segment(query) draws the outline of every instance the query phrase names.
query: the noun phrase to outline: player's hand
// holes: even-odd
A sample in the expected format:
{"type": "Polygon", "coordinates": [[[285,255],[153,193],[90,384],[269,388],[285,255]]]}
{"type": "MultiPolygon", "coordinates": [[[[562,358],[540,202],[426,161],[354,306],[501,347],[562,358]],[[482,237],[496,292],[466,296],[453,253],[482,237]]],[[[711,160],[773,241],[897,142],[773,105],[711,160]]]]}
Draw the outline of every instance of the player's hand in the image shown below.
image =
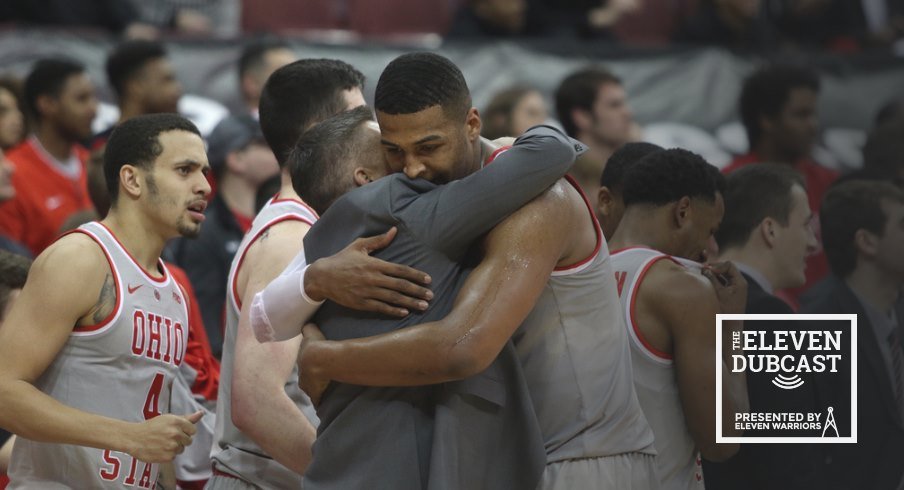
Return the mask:
{"type": "Polygon", "coordinates": [[[202,417],[204,412],[199,411],[186,416],[180,416],[169,414],[160,415],[141,423],[137,424],[133,437],[132,448],[126,452],[135,458],[148,463],[165,463],[173,460],[175,456],[182,453],[185,447],[191,444],[193,435],[197,432],[195,425],[202,417]]]}
{"type": "Polygon", "coordinates": [[[425,311],[434,294],[424,286],[429,285],[431,279],[427,274],[406,266],[392,263],[371,257],[370,253],[388,246],[396,235],[398,229],[394,227],[385,233],[374,237],[360,238],[335,255],[319,259],[309,266],[304,276],[304,287],[307,295],[316,300],[329,299],[340,305],[360,311],[370,311],[400,317],[407,316],[411,310],[425,311]]]}
{"type": "Polygon", "coordinates": [[[314,343],[325,340],[325,338],[322,333],[316,325],[312,323],[307,323],[302,330],[302,343],[299,350],[298,362],[299,372],[299,378],[298,385],[309,397],[315,407],[319,406],[323,394],[329,385],[330,380],[321,378],[316,375],[315,370],[305,364],[304,356],[307,349],[314,343]]]}
{"type": "Polygon", "coordinates": [[[724,261],[705,265],[703,266],[702,271],[703,275],[709,279],[715,289],[720,305],[720,312],[728,314],[733,313],[742,313],[746,310],[747,292],[747,282],[731,261],[724,261]]]}

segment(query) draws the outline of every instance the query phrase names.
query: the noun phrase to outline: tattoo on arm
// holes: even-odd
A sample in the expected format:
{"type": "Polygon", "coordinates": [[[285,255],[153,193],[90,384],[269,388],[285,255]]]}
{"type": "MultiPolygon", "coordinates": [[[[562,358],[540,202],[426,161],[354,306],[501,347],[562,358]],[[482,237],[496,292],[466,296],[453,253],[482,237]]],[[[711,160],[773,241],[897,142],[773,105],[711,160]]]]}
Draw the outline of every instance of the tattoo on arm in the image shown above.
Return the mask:
{"type": "Polygon", "coordinates": [[[112,275],[108,274],[101,289],[98,300],[89,315],[94,324],[102,322],[113,310],[116,304],[116,295],[115,284],[112,275]]]}

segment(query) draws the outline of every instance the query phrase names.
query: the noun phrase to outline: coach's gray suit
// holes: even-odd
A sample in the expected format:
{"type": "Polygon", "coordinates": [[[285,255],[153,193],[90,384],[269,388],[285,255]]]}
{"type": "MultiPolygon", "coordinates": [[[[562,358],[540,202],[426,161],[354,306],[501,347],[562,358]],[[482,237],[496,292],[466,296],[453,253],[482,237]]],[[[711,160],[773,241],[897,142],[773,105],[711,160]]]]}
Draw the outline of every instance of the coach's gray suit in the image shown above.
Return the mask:
{"type": "MultiPolygon", "coordinates": [[[[305,475],[305,490],[396,489],[535,489],[545,465],[545,450],[519,364],[510,342],[485,372],[461,381],[431,386],[403,388],[374,388],[332,383],[317,411],[321,421],[314,447],[314,458],[305,475]]],[[[479,260],[470,245],[513,212],[544,191],[567,171],[577,154],[586,149],[579,142],[546,125],[530,129],[486,168],[442,187],[422,179],[413,180],[396,173],[351,192],[333,204],[305,237],[305,252],[309,262],[338,252],[356,238],[381,233],[396,224],[399,232],[389,247],[374,254],[379,258],[417,268],[431,275],[434,298],[428,311],[399,319],[350,310],[328,301],[313,319],[327,338],[337,340],[370,336],[446,317],[464,280],[479,260]]]]}

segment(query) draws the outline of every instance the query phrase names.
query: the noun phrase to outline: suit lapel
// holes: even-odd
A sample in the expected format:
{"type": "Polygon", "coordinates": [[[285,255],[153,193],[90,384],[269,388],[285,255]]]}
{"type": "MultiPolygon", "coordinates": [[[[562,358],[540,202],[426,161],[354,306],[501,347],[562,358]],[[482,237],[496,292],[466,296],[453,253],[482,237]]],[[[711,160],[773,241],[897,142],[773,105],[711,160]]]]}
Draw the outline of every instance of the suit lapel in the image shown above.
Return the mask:
{"type": "Polygon", "coordinates": [[[880,398],[891,416],[901,426],[901,417],[893,395],[893,387],[872,326],[868,316],[861,303],[847,285],[843,285],[837,291],[838,306],[841,311],[857,314],[857,339],[859,355],[865,361],[873,376],[878,380],[880,387],[880,398]]]}

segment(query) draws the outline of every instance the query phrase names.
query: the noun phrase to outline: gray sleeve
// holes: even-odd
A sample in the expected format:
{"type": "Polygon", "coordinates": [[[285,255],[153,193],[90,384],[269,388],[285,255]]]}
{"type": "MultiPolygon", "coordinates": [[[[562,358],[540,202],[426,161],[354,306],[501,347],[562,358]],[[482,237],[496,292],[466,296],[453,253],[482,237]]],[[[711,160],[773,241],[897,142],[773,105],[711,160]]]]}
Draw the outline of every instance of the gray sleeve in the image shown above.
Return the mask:
{"type": "Polygon", "coordinates": [[[577,155],[586,151],[586,147],[555,128],[543,125],[533,127],[515,141],[512,147],[500,153],[491,164],[464,178],[436,188],[420,196],[416,205],[405,208],[405,220],[413,233],[421,238],[427,245],[455,258],[467,249],[473,241],[487,232],[509,215],[546,190],[568,171],[577,155]]]}

